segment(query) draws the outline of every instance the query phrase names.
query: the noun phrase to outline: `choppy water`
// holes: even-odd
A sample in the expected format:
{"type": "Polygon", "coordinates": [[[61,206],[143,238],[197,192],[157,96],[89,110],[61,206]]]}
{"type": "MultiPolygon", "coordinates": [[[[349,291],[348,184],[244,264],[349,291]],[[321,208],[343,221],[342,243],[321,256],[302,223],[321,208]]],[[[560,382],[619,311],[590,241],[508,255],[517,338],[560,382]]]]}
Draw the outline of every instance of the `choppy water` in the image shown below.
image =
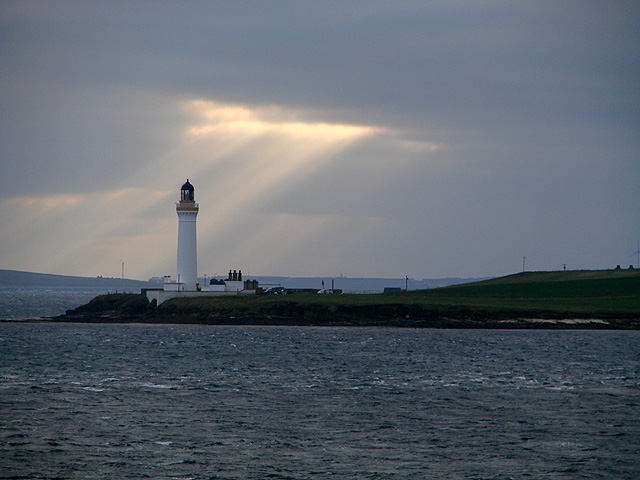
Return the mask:
{"type": "Polygon", "coordinates": [[[0,478],[138,479],[563,479],[640,479],[640,332],[574,331],[506,331],[118,325],[0,324],[0,478]]]}

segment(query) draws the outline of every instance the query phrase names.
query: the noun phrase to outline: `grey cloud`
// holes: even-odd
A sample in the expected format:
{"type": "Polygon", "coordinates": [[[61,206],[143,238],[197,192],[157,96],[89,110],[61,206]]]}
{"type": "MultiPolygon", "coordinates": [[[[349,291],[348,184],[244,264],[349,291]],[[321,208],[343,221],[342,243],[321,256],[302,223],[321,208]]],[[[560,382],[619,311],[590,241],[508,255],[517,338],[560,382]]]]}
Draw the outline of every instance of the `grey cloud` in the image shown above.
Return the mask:
{"type": "MultiPolygon", "coordinates": [[[[634,244],[638,232],[640,97],[640,34],[637,28],[640,15],[634,2],[599,3],[517,2],[333,2],[136,2],[132,4],[73,2],[5,2],[0,5],[0,27],[2,32],[0,90],[2,161],[0,165],[0,196],[107,191],[139,185],[165,190],[167,158],[180,163],[176,171],[194,171],[196,162],[180,157],[181,131],[190,121],[179,108],[180,102],[197,98],[254,106],[275,106],[296,112],[303,120],[379,126],[388,133],[367,139],[324,159],[322,166],[265,194],[253,213],[380,218],[408,229],[404,236],[378,224],[366,241],[374,248],[387,251],[394,242],[417,256],[426,241],[444,259],[463,249],[490,258],[499,254],[485,252],[497,243],[505,256],[517,257],[535,249],[557,263],[557,258],[574,256],[587,265],[610,263],[625,243],[634,244]],[[593,237],[594,253],[572,254],[571,243],[587,235],[593,237]],[[421,151],[402,147],[401,141],[443,144],[441,150],[421,151]]],[[[228,156],[225,163],[205,166],[206,151],[184,150],[197,156],[201,177],[211,184],[237,174],[242,155],[257,155],[270,144],[264,137],[228,156]]],[[[336,221],[336,232],[322,232],[327,242],[348,232],[348,222],[336,221]]],[[[354,237],[343,255],[353,255],[366,246],[354,237]]],[[[395,249],[383,263],[396,265],[402,257],[395,249]]],[[[491,261],[485,260],[477,274],[490,274],[491,261]]],[[[462,261],[455,271],[442,273],[468,275],[462,261]]],[[[296,258],[311,254],[300,246],[296,258]]],[[[508,268],[500,263],[491,273],[508,268]]],[[[436,268],[425,260],[423,268],[436,268]]]]}

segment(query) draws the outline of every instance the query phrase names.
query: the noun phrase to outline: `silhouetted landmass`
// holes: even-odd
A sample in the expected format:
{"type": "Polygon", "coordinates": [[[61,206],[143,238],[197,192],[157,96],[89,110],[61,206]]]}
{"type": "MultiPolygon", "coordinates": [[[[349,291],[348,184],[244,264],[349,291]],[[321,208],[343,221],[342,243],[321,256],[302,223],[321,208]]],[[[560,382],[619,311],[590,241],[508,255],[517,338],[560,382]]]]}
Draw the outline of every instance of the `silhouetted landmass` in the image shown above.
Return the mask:
{"type": "MultiPolygon", "coordinates": [[[[0,288],[7,287],[32,287],[75,288],[135,291],[144,288],[161,286],[162,278],[156,278],[154,284],[144,281],[117,278],[69,276],[0,269],[0,288]]],[[[367,293],[380,292],[389,287],[399,287],[404,289],[406,285],[404,278],[386,278],[336,277],[294,277],[272,276],[250,276],[259,281],[260,285],[278,285],[287,288],[322,288],[322,281],[328,289],[333,282],[336,289],[340,289],[346,292],[367,293]]],[[[408,279],[409,290],[432,288],[467,283],[484,279],[451,277],[434,279],[408,279]]],[[[202,277],[198,279],[202,285],[212,277],[206,278],[202,277]]]]}
{"type": "Polygon", "coordinates": [[[364,326],[383,326],[425,328],[591,328],[640,329],[640,272],[609,270],[576,272],[528,272],[492,280],[436,289],[371,295],[320,295],[308,294],[174,298],[157,307],[148,303],[144,296],[128,294],[104,295],[53,320],[68,322],[124,322],[240,325],[364,326]]]}
{"type": "Polygon", "coordinates": [[[149,288],[151,284],[145,281],[118,278],[96,277],[87,277],[71,276],[48,274],[10,270],[0,270],[0,287],[36,287],[69,288],[127,290],[134,291],[143,288],[149,288]]]}

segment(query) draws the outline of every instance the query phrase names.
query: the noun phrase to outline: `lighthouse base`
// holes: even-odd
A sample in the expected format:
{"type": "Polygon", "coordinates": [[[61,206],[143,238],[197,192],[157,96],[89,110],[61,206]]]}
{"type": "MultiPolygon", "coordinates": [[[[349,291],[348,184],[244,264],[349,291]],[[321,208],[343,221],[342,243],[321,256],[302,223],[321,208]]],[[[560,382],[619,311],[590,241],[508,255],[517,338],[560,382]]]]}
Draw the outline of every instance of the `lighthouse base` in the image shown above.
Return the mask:
{"type": "Polygon", "coordinates": [[[159,305],[168,300],[174,298],[183,298],[225,296],[250,295],[255,295],[257,290],[227,291],[173,291],[153,290],[149,289],[144,292],[149,302],[156,300],[158,306],[159,305]]]}

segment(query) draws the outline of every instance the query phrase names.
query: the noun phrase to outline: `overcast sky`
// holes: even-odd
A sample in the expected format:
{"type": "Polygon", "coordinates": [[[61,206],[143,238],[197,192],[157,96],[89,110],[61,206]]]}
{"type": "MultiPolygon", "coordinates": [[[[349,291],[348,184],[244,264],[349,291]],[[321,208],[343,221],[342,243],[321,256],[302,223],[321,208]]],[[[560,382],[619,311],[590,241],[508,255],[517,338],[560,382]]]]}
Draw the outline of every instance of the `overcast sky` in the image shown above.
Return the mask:
{"type": "Polygon", "coordinates": [[[179,188],[189,177],[198,203],[198,274],[211,276],[239,268],[247,275],[402,277],[419,278],[497,276],[521,271],[524,255],[528,270],[595,269],[630,265],[640,236],[640,10],[636,2],[513,1],[462,2],[446,1],[136,2],[0,2],[0,147],[0,268],[88,276],[120,276],[122,261],[130,279],[175,274],[179,188]]]}

